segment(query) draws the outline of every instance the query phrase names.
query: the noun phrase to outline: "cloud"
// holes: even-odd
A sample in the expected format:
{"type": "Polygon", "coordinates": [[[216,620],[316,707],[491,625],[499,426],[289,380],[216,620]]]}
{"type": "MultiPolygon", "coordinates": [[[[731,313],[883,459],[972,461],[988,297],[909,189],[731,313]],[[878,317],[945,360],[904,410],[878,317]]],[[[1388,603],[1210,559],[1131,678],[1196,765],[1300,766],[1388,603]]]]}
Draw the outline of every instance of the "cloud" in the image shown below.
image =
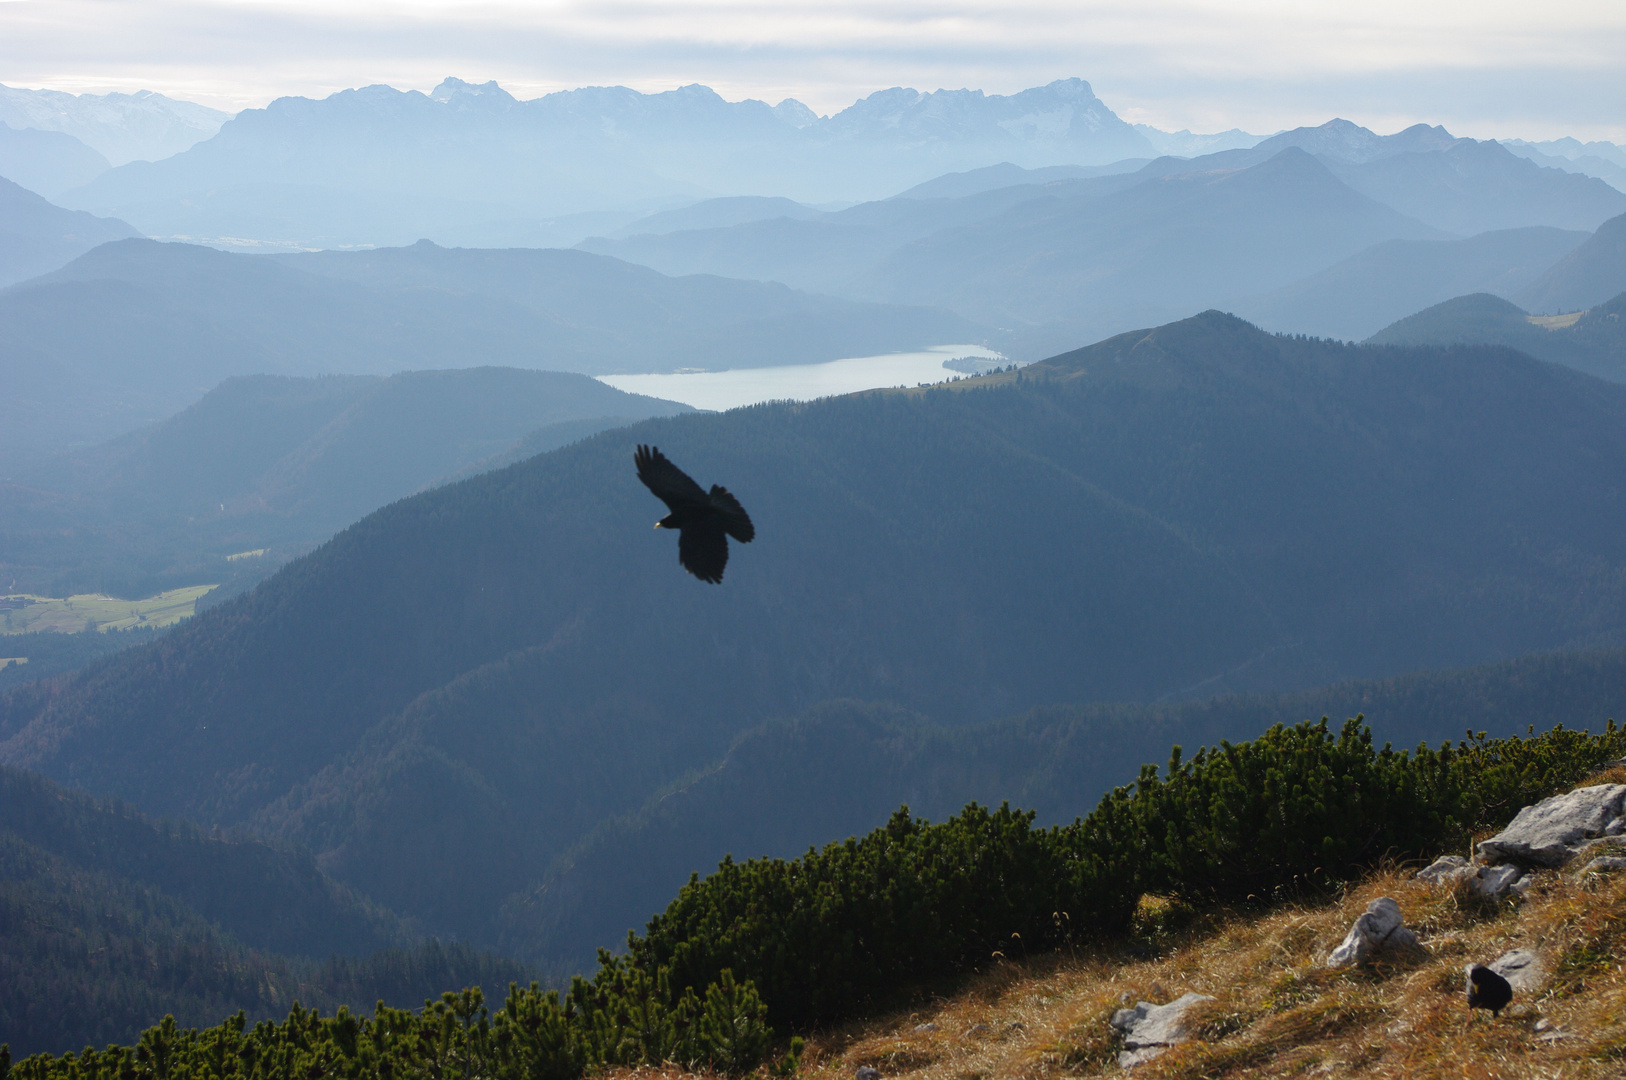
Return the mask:
{"type": "Polygon", "coordinates": [[[450,74],[480,82],[492,77],[523,98],[579,85],[620,84],[651,91],[702,81],[730,98],[798,98],[827,113],[885,86],[968,87],[1006,93],[1071,75],[1082,76],[1125,117],[1168,127],[1273,129],[1341,115],[1385,130],[1423,119],[1472,135],[1626,137],[1626,89],[1618,58],[1626,55],[1626,6],[1615,0],[1553,0],[1541,6],[1499,0],[1369,0],[1361,5],[1320,0],[1012,0],[999,4],[881,0],[784,3],[755,0],[622,0],[618,2],[461,0],[14,0],[0,3],[0,83],[84,91],[148,88],[225,107],[258,105],[283,94],[319,95],[372,82],[425,89],[450,74]]]}

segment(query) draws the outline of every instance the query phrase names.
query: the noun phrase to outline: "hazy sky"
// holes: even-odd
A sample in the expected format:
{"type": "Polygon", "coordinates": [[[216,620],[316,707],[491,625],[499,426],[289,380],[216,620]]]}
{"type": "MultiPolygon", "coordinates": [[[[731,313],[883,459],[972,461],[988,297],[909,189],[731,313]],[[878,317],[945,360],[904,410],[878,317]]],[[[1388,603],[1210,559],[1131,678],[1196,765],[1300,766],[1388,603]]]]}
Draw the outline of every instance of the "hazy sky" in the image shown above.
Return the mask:
{"type": "Polygon", "coordinates": [[[1340,115],[1386,132],[1423,119],[1472,136],[1626,138],[1626,0],[1014,0],[985,4],[891,0],[788,2],[713,0],[595,2],[496,0],[0,0],[0,83],[83,92],[147,88],[225,108],[253,107],[285,94],[317,95],[374,82],[427,90],[446,75],[499,82],[522,98],[586,84],[623,84],[648,92],[701,81],[731,99],[796,97],[825,114],[888,86],[975,88],[1004,94],[1067,76],[1081,76],[1120,116],[1170,129],[1271,131],[1340,115]]]}

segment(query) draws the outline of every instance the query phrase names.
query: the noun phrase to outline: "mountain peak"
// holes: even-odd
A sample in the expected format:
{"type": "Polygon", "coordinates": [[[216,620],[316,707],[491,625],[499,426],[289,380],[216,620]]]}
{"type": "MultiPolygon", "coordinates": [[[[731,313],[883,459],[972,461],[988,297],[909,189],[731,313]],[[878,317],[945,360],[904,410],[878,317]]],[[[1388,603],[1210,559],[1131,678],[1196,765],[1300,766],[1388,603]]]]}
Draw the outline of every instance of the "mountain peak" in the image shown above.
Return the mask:
{"type": "Polygon", "coordinates": [[[494,80],[481,84],[473,84],[454,77],[447,77],[429,93],[431,100],[446,104],[469,99],[486,99],[480,103],[500,103],[504,105],[512,105],[518,102],[494,80]]]}

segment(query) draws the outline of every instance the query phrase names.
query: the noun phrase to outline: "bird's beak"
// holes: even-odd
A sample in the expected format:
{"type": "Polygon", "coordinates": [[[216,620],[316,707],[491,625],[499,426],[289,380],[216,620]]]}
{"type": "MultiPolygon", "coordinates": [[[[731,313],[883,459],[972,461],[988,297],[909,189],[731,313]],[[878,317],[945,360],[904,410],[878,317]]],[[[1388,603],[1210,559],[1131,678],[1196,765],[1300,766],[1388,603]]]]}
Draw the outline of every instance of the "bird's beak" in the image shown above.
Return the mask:
{"type": "Polygon", "coordinates": [[[663,526],[659,520],[654,524],[653,528],[658,530],[663,526]]]}

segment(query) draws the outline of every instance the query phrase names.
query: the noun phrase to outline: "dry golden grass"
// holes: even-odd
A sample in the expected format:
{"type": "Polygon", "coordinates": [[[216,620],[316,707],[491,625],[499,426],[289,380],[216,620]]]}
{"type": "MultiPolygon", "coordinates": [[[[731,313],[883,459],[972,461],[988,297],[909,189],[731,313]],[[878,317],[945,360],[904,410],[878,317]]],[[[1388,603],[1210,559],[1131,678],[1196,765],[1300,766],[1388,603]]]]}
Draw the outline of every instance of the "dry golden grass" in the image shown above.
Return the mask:
{"type": "MultiPolygon", "coordinates": [[[[1177,915],[1156,903],[1143,904],[1139,940],[1022,962],[999,961],[954,997],[923,1008],[858,1022],[809,1037],[801,1076],[826,1080],[851,1077],[860,1065],[875,1066],[887,1080],[1023,1080],[1124,1074],[1115,1060],[1120,1043],[1107,1021],[1117,1009],[1141,1000],[1162,1004],[1193,990],[1216,998],[1194,1015],[1197,1038],[1130,1072],[1138,1080],[1259,1077],[1486,1078],[1626,1078],[1626,873],[1578,879],[1573,872],[1543,872],[1525,900],[1491,904],[1413,880],[1411,869],[1392,868],[1374,875],[1334,902],[1219,913],[1171,931],[1177,915]],[[1362,970],[1329,971],[1321,964],[1373,898],[1393,896],[1427,952],[1384,960],[1362,970]],[[1513,947],[1533,949],[1548,963],[1549,981],[1535,993],[1519,993],[1500,1017],[1466,1010],[1463,970],[1468,963],[1488,963],[1513,947]]],[[[1626,770],[1618,769],[1587,782],[1626,782],[1626,770]]]]}
{"type": "Polygon", "coordinates": [[[1195,1015],[1198,1038],[1132,1071],[1137,1078],[1320,1076],[1405,1077],[1626,1077],[1626,974],[1619,956],[1626,939],[1626,875],[1583,882],[1547,873],[1524,904],[1484,905],[1412,880],[1409,871],[1377,874],[1335,903],[1224,915],[1169,942],[1160,957],[1137,960],[1119,948],[998,967],[953,999],[930,1008],[855,1025],[810,1039],[804,1076],[849,1077],[859,1065],[873,1065],[885,1076],[938,1080],[1088,1076],[1117,1074],[1117,1041],[1107,1021],[1115,1010],[1140,999],[1162,1003],[1194,990],[1217,998],[1195,1015]],[[1394,896],[1429,952],[1385,961],[1359,971],[1330,971],[1319,965],[1371,899],[1394,896]],[[1534,948],[1552,965],[1552,982],[1536,995],[1520,994],[1500,1018],[1467,1014],[1462,969],[1517,947],[1534,948]]]}

